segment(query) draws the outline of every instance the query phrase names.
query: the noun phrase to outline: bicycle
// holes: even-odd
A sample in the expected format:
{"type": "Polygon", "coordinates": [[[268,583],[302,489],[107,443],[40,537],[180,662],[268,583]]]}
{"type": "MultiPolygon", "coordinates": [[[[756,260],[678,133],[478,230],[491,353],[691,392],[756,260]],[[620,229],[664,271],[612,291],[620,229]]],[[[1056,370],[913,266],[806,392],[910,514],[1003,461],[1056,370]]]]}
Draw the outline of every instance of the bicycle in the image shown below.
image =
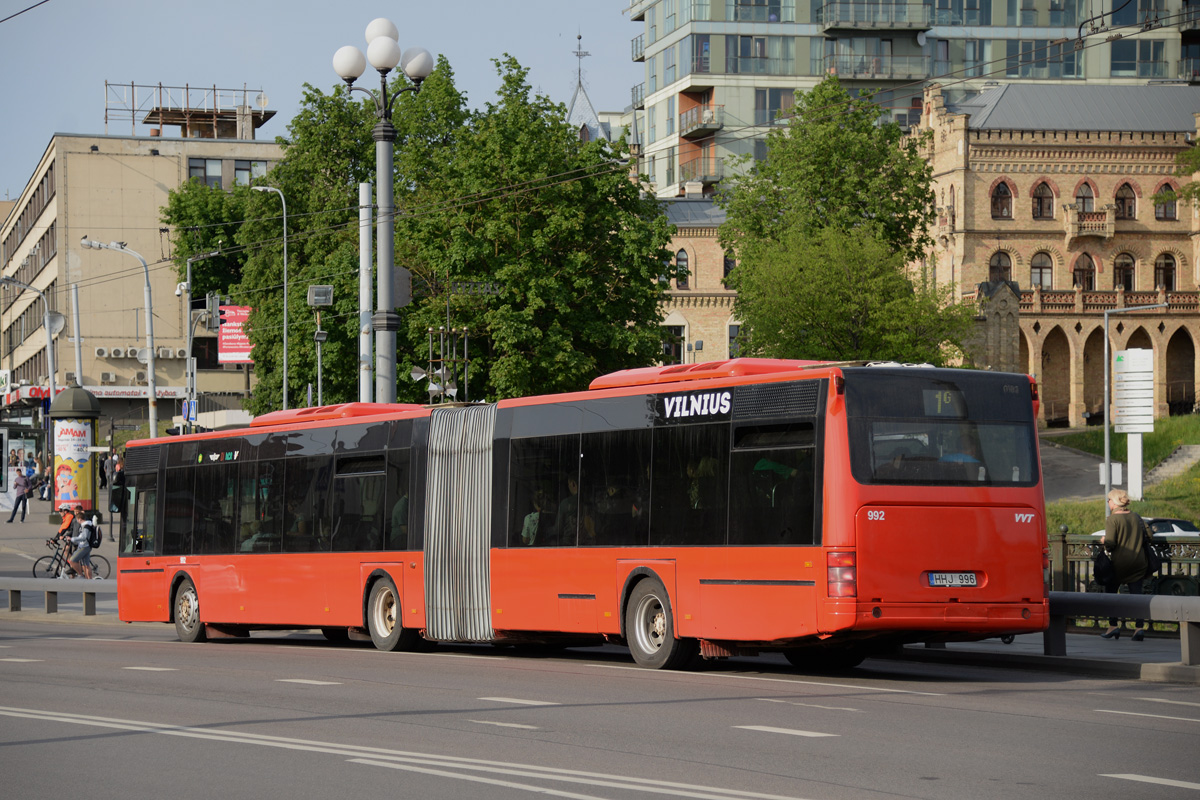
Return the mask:
{"type": "MultiPolygon", "coordinates": [[[[64,565],[64,559],[62,549],[54,539],[46,539],[46,546],[53,551],[52,555],[43,556],[35,562],[32,571],[34,578],[51,578],[68,577],[65,573],[73,568],[64,565]]],[[[100,579],[107,579],[110,574],[110,564],[104,556],[97,555],[94,551],[90,557],[93,568],[93,577],[100,579]]]]}

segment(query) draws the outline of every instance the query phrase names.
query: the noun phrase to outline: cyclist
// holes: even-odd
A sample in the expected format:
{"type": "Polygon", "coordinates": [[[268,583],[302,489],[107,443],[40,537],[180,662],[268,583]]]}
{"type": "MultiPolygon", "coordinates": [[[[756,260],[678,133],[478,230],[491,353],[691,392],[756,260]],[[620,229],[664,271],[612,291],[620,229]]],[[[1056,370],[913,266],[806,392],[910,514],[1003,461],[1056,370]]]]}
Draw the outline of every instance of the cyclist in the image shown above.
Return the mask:
{"type": "MultiPolygon", "coordinates": [[[[90,543],[89,524],[73,524],[69,529],[71,536],[70,541],[74,546],[74,551],[67,560],[78,572],[82,572],[85,579],[92,579],[94,575],[90,556],[92,548],[90,543]]],[[[76,505],[73,511],[74,520],[80,520],[82,516],[82,505],[76,505]]]]}
{"type": "Polygon", "coordinates": [[[75,510],[70,505],[62,505],[59,510],[62,521],[53,541],[62,544],[62,567],[58,577],[63,578],[70,577],[74,574],[70,560],[73,548],[72,539],[79,531],[80,527],[76,522],[75,510]]]}

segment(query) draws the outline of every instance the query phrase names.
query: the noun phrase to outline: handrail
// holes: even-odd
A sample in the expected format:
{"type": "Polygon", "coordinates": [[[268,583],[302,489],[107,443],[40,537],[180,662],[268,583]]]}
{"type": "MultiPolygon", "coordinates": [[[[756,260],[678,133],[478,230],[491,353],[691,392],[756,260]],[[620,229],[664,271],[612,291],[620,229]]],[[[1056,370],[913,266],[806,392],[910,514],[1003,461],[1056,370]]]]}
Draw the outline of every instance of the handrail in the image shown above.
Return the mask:
{"type": "Polygon", "coordinates": [[[1107,594],[1072,592],[1049,592],[1050,625],[1043,635],[1044,654],[1056,656],[1066,656],[1066,618],[1076,616],[1129,618],[1178,622],[1180,632],[1181,662],[1185,665],[1200,665],[1200,597],[1190,596],[1107,594]]]}

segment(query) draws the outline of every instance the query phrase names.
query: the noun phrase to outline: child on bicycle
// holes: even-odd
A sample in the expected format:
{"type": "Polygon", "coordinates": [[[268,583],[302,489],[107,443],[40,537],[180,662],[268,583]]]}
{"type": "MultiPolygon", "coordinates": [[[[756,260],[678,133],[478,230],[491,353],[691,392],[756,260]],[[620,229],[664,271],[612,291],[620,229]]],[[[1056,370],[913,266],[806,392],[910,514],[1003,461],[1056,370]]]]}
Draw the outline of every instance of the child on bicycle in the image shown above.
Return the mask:
{"type": "Polygon", "coordinates": [[[82,518],[82,505],[76,505],[73,511],[73,522],[69,529],[70,535],[70,542],[74,547],[72,554],[68,557],[68,562],[87,579],[93,579],[93,570],[90,556],[92,548],[90,543],[89,526],[76,522],[82,518]]]}
{"type": "Polygon", "coordinates": [[[71,577],[74,573],[71,560],[74,548],[73,543],[74,537],[81,532],[81,527],[76,523],[77,511],[70,506],[66,505],[59,508],[62,521],[53,541],[62,545],[62,561],[63,567],[58,577],[71,577]]]}

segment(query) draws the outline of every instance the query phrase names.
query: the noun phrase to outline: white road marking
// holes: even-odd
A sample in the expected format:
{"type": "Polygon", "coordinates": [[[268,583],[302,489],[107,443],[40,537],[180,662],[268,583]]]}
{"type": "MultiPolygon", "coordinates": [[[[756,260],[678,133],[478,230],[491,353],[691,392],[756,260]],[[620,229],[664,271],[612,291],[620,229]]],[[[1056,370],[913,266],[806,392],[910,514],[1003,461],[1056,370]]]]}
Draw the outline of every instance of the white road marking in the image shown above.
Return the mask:
{"type": "Polygon", "coordinates": [[[128,666],[121,668],[126,670],[149,671],[178,671],[177,668],[172,668],[148,666],[128,666]]]}
{"type": "Polygon", "coordinates": [[[814,738],[831,737],[837,737],[841,735],[837,734],[826,733],[774,727],[764,726],[733,726],[733,728],[771,733],[775,733],[814,738]]]}
{"type": "Polygon", "coordinates": [[[544,701],[499,697],[482,697],[478,700],[534,706],[556,706],[562,704],[555,702],[544,701]]]}
{"type": "Polygon", "coordinates": [[[1120,711],[1105,709],[1095,709],[1094,711],[1098,713],[1108,713],[1131,716],[1146,717],[1156,719],[1195,722],[1200,722],[1200,719],[1192,718],[1185,718],[1136,712],[1120,711]]]}
{"type": "MultiPolygon", "coordinates": [[[[945,696],[944,693],[922,692],[918,691],[825,682],[783,678],[774,678],[757,676],[731,675],[712,672],[696,673],[658,673],[664,677],[698,675],[706,679],[712,678],[717,679],[759,681],[805,685],[822,686],[854,690],[926,696],[945,696]]],[[[639,671],[646,672],[645,668],[641,667],[604,664],[590,664],[589,666],[596,668],[639,671]]]]}
{"type": "Polygon", "coordinates": [[[1158,698],[1144,697],[1135,699],[1144,701],[1195,707],[1200,707],[1200,703],[1195,702],[1181,701],[1158,698]]]}
{"type": "Polygon", "coordinates": [[[285,682],[310,685],[342,685],[341,682],[324,681],[308,679],[277,679],[277,682],[285,682]]]}
{"type": "MultiPolygon", "coordinates": [[[[748,800],[800,800],[796,798],[742,790],[721,788],[525,764],[464,757],[450,756],[273,736],[214,728],[195,728],[140,721],[0,706],[0,716],[31,719],[137,732],[320,753],[345,756],[358,762],[423,772],[459,779],[474,780],[474,776],[463,775],[463,770],[513,775],[570,783],[590,784],[676,797],[691,797],[703,800],[725,800],[744,798],[748,800]],[[458,772],[442,772],[431,767],[441,767],[458,772]]],[[[531,791],[549,794],[552,790],[532,785],[531,791]]]]}
{"type": "Polygon", "coordinates": [[[1200,783],[1187,782],[1134,774],[1100,774],[1100,777],[1106,777],[1160,785],[1181,788],[1200,790],[1200,783]]]}
{"type": "Polygon", "coordinates": [[[489,725],[522,729],[535,730],[540,729],[536,726],[513,723],[498,722],[494,721],[472,720],[468,721],[478,724],[489,725]]]}
{"type": "Polygon", "coordinates": [[[20,658],[11,657],[7,658],[0,658],[0,661],[6,662],[21,663],[30,663],[41,662],[43,659],[34,659],[20,658]]]}
{"type": "Polygon", "coordinates": [[[756,698],[763,701],[799,706],[815,708],[825,710],[833,710],[855,712],[862,713],[861,709],[846,707],[827,706],[808,703],[803,703],[771,698],[756,698]]]}

